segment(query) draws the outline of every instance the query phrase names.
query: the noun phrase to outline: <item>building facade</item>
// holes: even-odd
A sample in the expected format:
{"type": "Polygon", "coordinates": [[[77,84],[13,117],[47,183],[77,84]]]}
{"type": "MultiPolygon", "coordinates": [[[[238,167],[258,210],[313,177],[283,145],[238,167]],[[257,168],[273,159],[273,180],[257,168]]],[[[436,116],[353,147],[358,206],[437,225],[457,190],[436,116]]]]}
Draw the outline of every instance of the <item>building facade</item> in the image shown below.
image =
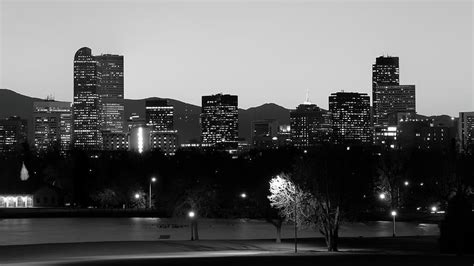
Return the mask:
{"type": "Polygon", "coordinates": [[[317,105],[306,102],[300,105],[294,110],[290,110],[290,115],[291,142],[294,147],[302,148],[315,146],[325,142],[329,142],[331,133],[330,121],[327,121],[326,111],[320,109],[317,105]]]}
{"type": "Polygon", "coordinates": [[[473,147],[474,145],[474,112],[460,112],[459,114],[458,129],[458,142],[460,152],[466,152],[471,151],[471,153],[474,149],[473,147]]]}
{"type": "Polygon", "coordinates": [[[238,140],[238,98],[236,95],[220,94],[208,96],[202,96],[201,127],[201,140],[203,146],[213,146],[225,148],[228,146],[237,146],[238,140]]]}
{"type": "Polygon", "coordinates": [[[174,129],[174,121],[173,123],[174,115],[174,107],[168,104],[168,101],[165,99],[151,99],[146,101],[145,108],[146,108],[145,112],[146,116],[146,125],[150,127],[155,131],[165,131],[174,129]]]}
{"type": "Polygon", "coordinates": [[[329,97],[329,109],[332,119],[332,141],[336,144],[371,144],[373,140],[372,137],[372,129],[370,115],[370,98],[367,94],[351,92],[338,92],[336,93],[332,93],[329,97]]]}
{"type": "Polygon", "coordinates": [[[372,65],[372,77],[373,75],[372,83],[372,87],[383,86],[395,86],[399,85],[399,58],[397,57],[385,56],[381,56],[376,58],[376,63],[372,65]]]}
{"type": "Polygon", "coordinates": [[[27,121],[19,117],[13,116],[15,117],[4,118],[0,119],[0,154],[13,152],[19,149],[21,144],[27,141],[27,121]]]}
{"type": "Polygon", "coordinates": [[[122,55],[103,54],[105,55],[95,56],[95,60],[97,61],[97,71],[100,78],[99,80],[98,93],[100,97],[101,105],[100,111],[101,123],[101,130],[114,133],[122,133],[124,130],[124,59],[122,55]]]}
{"type": "Polygon", "coordinates": [[[101,128],[101,118],[100,114],[101,106],[101,101],[99,93],[100,79],[100,74],[98,71],[98,62],[92,54],[90,48],[84,47],[76,52],[74,59],[74,92],[73,115],[73,145],[77,148],[85,150],[100,150],[102,145],[102,137],[100,132],[101,128]]]}
{"type": "Polygon", "coordinates": [[[34,146],[37,152],[45,151],[51,149],[57,149],[63,151],[69,150],[71,135],[71,102],[61,102],[49,100],[35,102],[33,104],[33,110],[34,146]]]}
{"type": "Polygon", "coordinates": [[[273,148],[278,147],[278,138],[277,133],[278,135],[279,126],[278,121],[274,119],[266,119],[262,120],[256,120],[251,122],[251,139],[253,147],[262,149],[273,148]]]}

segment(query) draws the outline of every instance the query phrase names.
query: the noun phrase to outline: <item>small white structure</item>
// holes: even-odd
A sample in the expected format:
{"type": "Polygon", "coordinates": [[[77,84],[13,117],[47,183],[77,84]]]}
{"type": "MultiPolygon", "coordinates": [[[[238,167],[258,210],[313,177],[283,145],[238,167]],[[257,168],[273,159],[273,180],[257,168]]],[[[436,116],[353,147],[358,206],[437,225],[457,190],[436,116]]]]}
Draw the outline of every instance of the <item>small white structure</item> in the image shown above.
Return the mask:
{"type": "Polygon", "coordinates": [[[13,194],[11,195],[0,195],[0,208],[29,208],[33,207],[33,195],[25,194],[13,194]]]}

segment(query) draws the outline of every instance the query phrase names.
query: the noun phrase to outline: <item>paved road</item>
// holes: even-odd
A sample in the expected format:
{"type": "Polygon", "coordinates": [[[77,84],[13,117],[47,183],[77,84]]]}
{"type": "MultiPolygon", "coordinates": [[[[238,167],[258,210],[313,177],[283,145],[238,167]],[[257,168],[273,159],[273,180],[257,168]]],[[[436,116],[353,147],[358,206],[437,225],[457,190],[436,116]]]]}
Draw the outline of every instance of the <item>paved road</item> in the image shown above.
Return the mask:
{"type": "Polygon", "coordinates": [[[5,246],[0,246],[0,264],[23,265],[34,262],[32,265],[81,265],[85,264],[96,265],[149,265],[153,264],[166,265],[194,265],[205,261],[207,265],[306,265],[318,263],[323,263],[318,265],[408,265],[473,265],[474,257],[459,257],[447,255],[439,255],[438,250],[437,237],[406,237],[390,238],[343,238],[340,242],[340,253],[327,253],[323,239],[301,239],[299,245],[299,252],[296,256],[293,252],[293,243],[291,239],[287,239],[281,245],[268,240],[200,241],[149,241],[74,243],[29,245],[5,246]]]}

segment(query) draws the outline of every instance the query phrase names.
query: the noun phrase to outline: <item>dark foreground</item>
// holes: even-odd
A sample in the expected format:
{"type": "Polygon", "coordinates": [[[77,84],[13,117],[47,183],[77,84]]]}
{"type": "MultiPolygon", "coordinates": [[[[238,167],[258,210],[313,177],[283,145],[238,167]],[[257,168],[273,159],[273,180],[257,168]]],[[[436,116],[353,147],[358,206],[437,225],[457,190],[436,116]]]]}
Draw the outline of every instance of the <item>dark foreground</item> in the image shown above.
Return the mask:
{"type": "Polygon", "coordinates": [[[4,246],[0,246],[0,265],[9,264],[28,265],[199,265],[330,265],[383,265],[474,265],[474,256],[439,255],[437,237],[400,237],[398,238],[342,238],[340,245],[340,252],[330,253],[325,250],[323,239],[308,239],[300,240],[298,254],[294,254],[294,246],[292,240],[286,240],[281,245],[268,240],[200,241],[145,241],[123,242],[98,242],[4,246]]]}

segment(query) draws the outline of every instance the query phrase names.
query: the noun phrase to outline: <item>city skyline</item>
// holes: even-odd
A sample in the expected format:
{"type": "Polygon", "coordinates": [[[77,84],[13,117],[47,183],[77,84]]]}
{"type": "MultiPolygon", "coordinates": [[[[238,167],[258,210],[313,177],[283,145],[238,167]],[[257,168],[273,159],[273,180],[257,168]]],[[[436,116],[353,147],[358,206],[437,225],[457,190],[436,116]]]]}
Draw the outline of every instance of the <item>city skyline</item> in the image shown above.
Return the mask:
{"type": "Polygon", "coordinates": [[[253,3],[234,1],[222,4],[214,3],[160,3],[140,2],[134,5],[133,12],[126,12],[129,2],[116,3],[101,19],[91,17],[105,7],[104,2],[96,2],[86,17],[99,26],[97,30],[84,35],[84,28],[74,20],[83,8],[92,7],[92,2],[79,6],[76,1],[54,4],[54,9],[46,11],[48,3],[36,5],[23,2],[1,1],[3,23],[1,29],[3,38],[1,47],[2,63],[0,71],[0,87],[41,98],[53,93],[60,101],[72,101],[72,56],[82,45],[91,48],[95,54],[119,54],[125,57],[125,98],[132,99],[151,97],[171,98],[199,106],[200,97],[221,92],[239,95],[239,106],[244,109],[270,102],[292,109],[304,101],[305,92],[310,91],[310,100],[321,108],[328,109],[327,96],[336,91],[344,90],[371,94],[371,68],[378,56],[386,54],[400,57],[400,83],[417,85],[417,113],[429,115],[446,114],[453,116],[473,108],[471,45],[472,30],[469,9],[473,5],[468,2],[431,4],[425,3],[358,3],[354,5],[324,4],[316,1],[298,2],[294,5],[273,1],[253,3]],[[67,31],[63,26],[48,27],[54,20],[46,16],[60,17],[71,28],[67,31]],[[384,13],[395,7],[403,19],[389,22],[391,14],[384,13]],[[326,28],[319,26],[313,15],[328,12],[320,19],[331,25],[326,28]],[[100,21],[110,19],[111,13],[121,17],[122,21],[111,28],[114,22],[100,21]],[[56,71],[54,80],[44,73],[44,69],[56,71]],[[22,46],[33,37],[38,46],[22,46]],[[28,56],[28,65],[17,65],[28,56]],[[181,41],[191,37],[193,46],[181,41]],[[137,30],[131,37],[126,37],[132,28],[137,30]],[[358,36],[350,33],[360,27],[358,36]],[[248,21],[241,20],[241,16],[248,16],[248,21]],[[379,17],[388,17],[383,24],[379,17]],[[154,10],[163,16],[153,16],[154,10]],[[26,73],[32,78],[20,78],[26,73]],[[355,21],[354,25],[348,23],[348,19],[355,21]],[[328,18],[337,13],[337,18],[328,18]],[[28,35],[32,32],[45,33],[28,35]],[[36,19],[35,26],[30,22],[36,19]],[[101,31],[106,26],[107,32],[101,31]]]}

